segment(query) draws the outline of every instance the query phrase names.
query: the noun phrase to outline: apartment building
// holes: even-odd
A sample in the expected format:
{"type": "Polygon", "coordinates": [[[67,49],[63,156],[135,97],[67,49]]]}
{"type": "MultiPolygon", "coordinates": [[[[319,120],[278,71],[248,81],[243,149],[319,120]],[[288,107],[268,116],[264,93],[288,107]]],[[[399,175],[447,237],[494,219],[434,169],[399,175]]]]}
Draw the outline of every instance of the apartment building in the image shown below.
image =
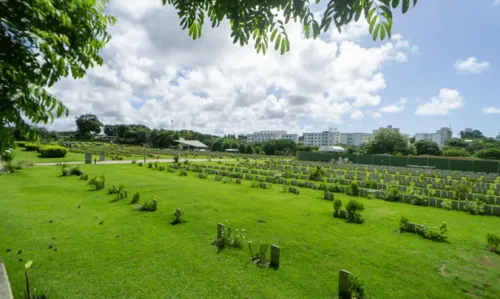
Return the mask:
{"type": "Polygon", "coordinates": [[[304,145],[315,146],[319,146],[317,147],[339,144],[340,142],[340,134],[336,128],[331,128],[327,131],[325,131],[317,133],[305,133],[303,134],[304,140],[304,145]]]}
{"type": "Polygon", "coordinates": [[[247,142],[252,143],[262,143],[271,140],[291,140],[296,143],[298,143],[298,138],[299,138],[298,134],[289,134],[285,131],[258,131],[260,132],[255,132],[252,134],[247,135],[247,142]]]}
{"type": "Polygon", "coordinates": [[[373,134],[375,134],[381,130],[382,129],[387,129],[392,130],[398,132],[400,132],[400,129],[398,128],[393,128],[392,125],[389,125],[385,128],[381,127],[378,129],[373,130],[373,134]]]}
{"type": "Polygon", "coordinates": [[[436,142],[440,148],[443,148],[448,140],[452,139],[452,132],[450,128],[446,127],[442,127],[442,128],[438,130],[434,133],[416,133],[415,136],[415,141],[423,140],[427,140],[436,142]]]}
{"type": "Polygon", "coordinates": [[[369,140],[373,135],[368,133],[340,133],[340,144],[344,144],[350,146],[359,146],[363,144],[369,140]]]}

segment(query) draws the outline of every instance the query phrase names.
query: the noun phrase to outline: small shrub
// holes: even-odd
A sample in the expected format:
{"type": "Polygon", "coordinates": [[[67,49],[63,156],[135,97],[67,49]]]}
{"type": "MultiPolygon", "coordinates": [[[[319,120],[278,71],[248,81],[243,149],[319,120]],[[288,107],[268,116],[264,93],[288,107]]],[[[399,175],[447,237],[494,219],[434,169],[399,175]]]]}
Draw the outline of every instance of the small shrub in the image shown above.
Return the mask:
{"type": "Polygon", "coordinates": [[[335,199],[333,203],[334,213],[334,217],[340,217],[340,210],[342,206],[342,201],[339,199],[335,199]]]}
{"type": "Polygon", "coordinates": [[[486,197],[482,197],[479,199],[472,200],[470,201],[466,200],[465,203],[466,203],[464,208],[469,214],[474,215],[481,215],[485,213],[486,199],[486,197]]]}
{"type": "Polygon", "coordinates": [[[84,172],[79,166],[75,166],[70,168],[70,175],[73,175],[80,176],[84,174],[84,172]]]}
{"type": "Polygon", "coordinates": [[[138,166],[142,167],[143,166],[143,162],[139,162],[138,165],[138,166]]]}
{"type": "Polygon", "coordinates": [[[407,225],[409,221],[407,217],[402,216],[400,219],[399,225],[400,229],[400,232],[402,232],[406,231],[407,225]]]}
{"type": "Polygon", "coordinates": [[[153,167],[153,163],[151,162],[148,163],[148,168],[152,168],[153,167]]]}
{"type": "Polygon", "coordinates": [[[34,143],[26,143],[25,146],[25,151],[38,151],[38,150],[41,146],[40,144],[34,143]]]}
{"type": "Polygon", "coordinates": [[[373,192],[369,192],[371,193],[368,193],[367,198],[370,199],[375,199],[376,196],[375,195],[373,192]]]}
{"type": "Polygon", "coordinates": [[[444,241],[446,240],[448,236],[448,232],[447,223],[443,222],[439,228],[435,227],[432,228],[427,226],[426,224],[421,225],[417,226],[417,233],[424,237],[424,238],[436,241],[444,241]]]}
{"type": "Polygon", "coordinates": [[[105,176],[102,175],[98,177],[94,177],[90,180],[89,181],[89,186],[90,186],[92,190],[96,191],[101,190],[105,188],[105,184],[106,180],[105,176]]]}
{"type": "Polygon", "coordinates": [[[448,199],[444,199],[442,203],[441,204],[441,208],[447,210],[451,210],[451,205],[452,205],[450,200],[448,199]]]}
{"type": "Polygon", "coordinates": [[[367,297],[366,287],[365,287],[364,283],[359,280],[356,275],[351,274],[348,278],[349,290],[351,294],[352,297],[358,299],[366,299],[367,297]]]}
{"type": "Polygon", "coordinates": [[[388,189],[386,193],[387,194],[385,200],[387,201],[394,202],[398,201],[399,197],[399,191],[396,187],[392,187],[388,189]]]}
{"type": "Polygon", "coordinates": [[[132,160],[131,162],[132,164],[136,164],[137,160],[132,160]]]}
{"type": "Polygon", "coordinates": [[[39,148],[40,155],[44,158],[61,158],[66,156],[68,150],[64,147],[60,146],[43,146],[39,148]]]}
{"type": "Polygon", "coordinates": [[[118,188],[114,183],[111,188],[108,189],[108,194],[118,194],[122,192],[122,191],[126,189],[126,186],[123,184],[121,184],[118,188]]]}
{"type": "Polygon", "coordinates": [[[371,189],[377,189],[377,182],[374,180],[368,180],[366,183],[366,188],[371,189]]]}
{"type": "Polygon", "coordinates": [[[467,195],[468,194],[469,194],[471,190],[470,186],[464,183],[458,183],[460,184],[456,184],[453,188],[454,194],[454,198],[458,200],[465,200],[467,195]]]}
{"type": "Polygon", "coordinates": [[[148,201],[139,206],[139,211],[144,211],[153,212],[157,210],[157,206],[158,200],[156,199],[152,199],[154,200],[148,201]]]}
{"type": "Polygon", "coordinates": [[[269,242],[268,244],[267,240],[264,242],[260,242],[259,245],[259,250],[254,253],[252,245],[253,245],[253,242],[251,241],[248,243],[252,261],[258,265],[261,266],[266,266],[267,264],[267,258],[270,247],[269,242]]]}
{"type": "Polygon", "coordinates": [[[80,176],[80,180],[88,180],[88,175],[86,174],[84,174],[80,176]]]}
{"type": "Polygon", "coordinates": [[[355,200],[350,200],[346,206],[347,214],[347,220],[348,222],[357,223],[363,223],[364,221],[361,214],[360,214],[364,209],[364,205],[361,203],[355,200]]]}
{"type": "Polygon", "coordinates": [[[22,147],[20,148],[25,148],[25,147],[27,143],[28,142],[16,142],[17,146],[22,147]]]}
{"type": "Polygon", "coordinates": [[[290,192],[289,191],[289,186],[285,184],[282,184],[281,187],[281,192],[286,193],[290,192]]]}
{"type": "Polygon", "coordinates": [[[245,239],[245,229],[240,229],[242,230],[235,229],[233,234],[231,227],[226,219],[226,223],[221,233],[220,237],[216,237],[212,244],[217,247],[218,251],[222,251],[225,248],[242,248],[243,244],[243,240],[245,239]]]}
{"type": "Polygon", "coordinates": [[[355,182],[351,182],[353,183],[350,183],[347,189],[347,194],[353,196],[359,196],[359,188],[357,183],[355,182]]]}
{"type": "Polygon", "coordinates": [[[489,250],[495,252],[499,252],[500,238],[498,235],[490,233],[489,232],[486,236],[487,241],[489,250]]]}
{"type": "Polygon", "coordinates": [[[174,163],[177,163],[175,164],[179,163],[179,159],[180,159],[179,155],[175,155],[174,158],[174,163]]]}
{"type": "Polygon", "coordinates": [[[236,179],[235,182],[237,184],[241,184],[242,183],[241,179],[236,179]]]}
{"type": "Polygon", "coordinates": [[[131,204],[136,204],[138,203],[140,199],[140,195],[139,192],[135,192],[130,203],[131,204]]]}

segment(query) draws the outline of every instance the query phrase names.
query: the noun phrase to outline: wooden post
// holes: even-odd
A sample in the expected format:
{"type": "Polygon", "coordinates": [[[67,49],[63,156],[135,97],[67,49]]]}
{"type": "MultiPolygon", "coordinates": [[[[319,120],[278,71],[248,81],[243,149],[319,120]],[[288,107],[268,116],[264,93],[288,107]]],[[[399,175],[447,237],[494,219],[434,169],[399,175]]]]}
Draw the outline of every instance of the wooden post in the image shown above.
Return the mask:
{"type": "Polygon", "coordinates": [[[271,247],[271,261],[270,263],[271,267],[278,268],[279,268],[280,260],[280,247],[276,245],[272,244],[271,247]]]}
{"type": "Polygon", "coordinates": [[[339,272],[339,298],[342,299],[351,299],[351,294],[349,290],[349,277],[351,274],[350,272],[341,269],[339,272]]]}
{"type": "Polygon", "coordinates": [[[217,238],[221,238],[222,234],[224,230],[224,225],[220,223],[219,223],[217,227],[217,238]]]}

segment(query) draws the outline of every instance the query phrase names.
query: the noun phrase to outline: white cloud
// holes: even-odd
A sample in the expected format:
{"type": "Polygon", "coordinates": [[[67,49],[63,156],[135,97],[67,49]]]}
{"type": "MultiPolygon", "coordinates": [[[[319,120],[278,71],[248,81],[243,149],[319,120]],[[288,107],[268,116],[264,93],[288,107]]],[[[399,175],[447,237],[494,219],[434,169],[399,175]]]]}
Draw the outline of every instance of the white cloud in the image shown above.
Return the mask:
{"type": "Polygon", "coordinates": [[[454,65],[454,67],[457,71],[457,72],[465,74],[478,74],[488,69],[489,69],[490,65],[488,61],[479,62],[476,57],[472,56],[464,60],[457,60],[454,65]]]}
{"type": "Polygon", "coordinates": [[[356,110],[352,112],[350,116],[351,119],[362,119],[364,117],[364,113],[360,110],[356,110]]]}
{"type": "Polygon", "coordinates": [[[418,106],[415,113],[418,115],[447,115],[451,109],[452,110],[462,107],[463,103],[463,98],[457,90],[445,89],[441,89],[438,97],[433,97],[428,101],[418,106]]]}
{"type": "Polygon", "coordinates": [[[382,117],[382,114],[380,112],[376,111],[377,112],[373,112],[372,115],[373,118],[377,119],[382,117]]]}
{"type": "MultiPolygon", "coordinates": [[[[482,112],[486,114],[500,114],[500,108],[495,107],[491,106],[490,107],[486,107],[482,109],[482,112]]],[[[500,3],[500,0],[498,0],[499,1],[500,3]]]]}
{"type": "Polygon", "coordinates": [[[493,5],[494,6],[499,5],[500,4],[500,0],[494,0],[493,5]]]}
{"type": "Polygon", "coordinates": [[[170,128],[170,120],[174,120],[174,128],[192,129],[209,133],[244,133],[264,129],[284,129],[297,133],[304,125],[303,119],[310,118],[317,122],[342,123],[344,118],[361,119],[367,112],[363,110],[369,108],[377,109],[381,101],[379,93],[387,87],[382,68],[388,62],[401,63],[411,58],[415,47],[399,36],[383,44],[370,43],[362,46],[358,41],[368,35],[367,24],[362,22],[350,24],[340,35],[334,28],[325,36],[320,39],[303,39],[301,24],[292,24],[286,27],[291,41],[291,51],[282,56],[271,48],[265,56],[256,53],[252,43],[244,48],[233,44],[227,21],[213,30],[209,24],[204,26],[201,38],[195,41],[188,36],[188,32],[180,29],[178,17],[174,9],[157,1],[112,0],[107,9],[119,20],[111,30],[113,37],[102,53],[104,65],[90,70],[85,78],[79,80],[65,79],[57,83],[51,90],[70,108],[70,118],[57,120],[51,128],[59,130],[74,128],[74,117],[83,113],[94,113],[105,123],[141,123],[153,128],[170,128]]]}
{"type": "Polygon", "coordinates": [[[407,103],[407,99],[405,98],[401,98],[401,99],[390,105],[384,106],[379,109],[380,112],[389,113],[395,113],[403,111],[406,103],[407,103]]]}

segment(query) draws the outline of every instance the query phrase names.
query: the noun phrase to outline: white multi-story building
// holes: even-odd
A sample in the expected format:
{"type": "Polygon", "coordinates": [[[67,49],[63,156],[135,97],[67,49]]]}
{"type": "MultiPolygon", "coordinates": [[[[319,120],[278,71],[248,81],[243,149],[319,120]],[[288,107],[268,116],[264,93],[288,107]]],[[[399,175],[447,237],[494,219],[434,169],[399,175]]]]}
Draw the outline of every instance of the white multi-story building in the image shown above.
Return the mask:
{"type": "Polygon", "coordinates": [[[330,128],[329,131],[325,131],[317,133],[304,133],[304,145],[317,146],[325,146],[339,144],[340,142],[340,134],[337,130],[336,128],[330,128]]]}
{"type": "Polygon", "coordinates": [[[344,144],[350,146],[359,146],[363,144],[369,140],[373,135],[368,133],[340,133],[340,144],[344,144]]]}
{"type": "Polygon", "coordinates": [[[496,140],[499,141],[500,141],[500,133],[496,136],[496,140]]]}
{"type": "Polygon", "coordinates": [[[444,127],[439,130],[436,131],[436,133],[416,133],[415,136],[415,141],[423,140],[427,140],[436,142],[440,148],[444,147],[446,143],[446,141],[452,139],[452,133],[451,129],[447,127],[444,127]]]}
{"type": "Polygon", "coordinates": [[[259,143],[265,142],[271,140],[291,140],[296,143],[298,143],[298,138],[299,138],[298,134],[289,134],[288,135],[286,131],[258,131],[260,132],[255,132],[252,134],[247,135],[247,142],[252,143],[260,142],[259,143]]]}

